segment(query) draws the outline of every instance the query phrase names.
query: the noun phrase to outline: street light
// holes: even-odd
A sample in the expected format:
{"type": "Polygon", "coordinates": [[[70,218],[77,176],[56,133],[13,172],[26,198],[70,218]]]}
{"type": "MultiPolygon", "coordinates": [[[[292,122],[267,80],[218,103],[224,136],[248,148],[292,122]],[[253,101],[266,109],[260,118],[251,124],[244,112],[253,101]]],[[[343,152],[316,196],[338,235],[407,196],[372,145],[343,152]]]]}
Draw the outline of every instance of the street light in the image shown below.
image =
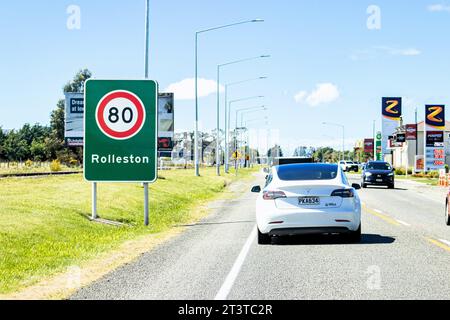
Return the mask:
{"type": "Polygon", "coordinates": [[[326,125],[340,127],[342,128],[342,143],[343,141],[342,148],[342,159],[344,162],[345,158],[345,126],[340,124],[333,123],[323,122],[323,125],[326,125]]]}
{"type": "MultiPolygon", "coordinates": [[[[253,107],[236,109],[235,128],[235,152],[239,151],[238,150],[237,132],[238,128],[238,116],[239,112],[261,110],[263,109],[266,110],[265,106],[255,106],[257,107],[253,107]]],[[[237,160],[236,162],[236,167],[237,165],[237,160]]],[[[244,100],[246,100],[245,98],[244,100]]]]}
{"type": "MultiPolygon", "coordinates": [[[[268,124],[268,118],[266,115],[264,118],[260,118],[250,119],[243,122],[243,127],[247,130],[247,134],[245,138],[246,139],[244,147],[245,159],[247,159],[247,149],[248,148],[250,160],[249,161],[249,165],[250,167],[253,162],[254,158],[254,152],[252,152],[250,142],[250,130],[248,126],[251,123],[255,123],[264,122],[267,126],[268,124]]],[[[256,134],[257,140],[257,145],[256,149],[258,153],[259,151],[259,140],[258,133],[256,134]]],[[[251,111],[246,113],[244,112],[241,116],[241,120],[242,122],[243,115],[246,114],[251,113],[251,111]]],[[[266,108],[262,110],[267,110],[266,108]]]]}
{"type": "MultiPolygon", "coordinates": [[[[267,111],[267,108],[264,106],[259,107],[263,109],[259,110],[253,110],[246,111],[241,113],[241,127],[244,126],[244,120],[243,122],[244,115],[245,115],[261,111],[267,111]]],[[[256,107],[254,108],[256,109],[256,107]]]]}
{"type": "Polygon", "coordinates": [[[221,29],[235,26],[249,23],[262,22],[265,20],[259,19],[255,19],[251,20],[248,20],[230,24],[220,26],[202,30],[196,32],[195,35],[195,141],[194,145],[195,151],[195,172],[196,176],[200,176],[199,169],[199,165],[198,142],[198,124],[199,120],[198,103],[198,39],[199,35],[204,33],[221,29]]]}
{"type": "MultiPolygon", "coordinates": [[[[228,124],[227,133],[228,133],[231,123],[231,108],[234,103],[251,100],[255,99],[264,98],[264,96],[251,96],[253,97],[249,97],[240,99],[233,100],[229,102],[228,103],[228,113],[227,117],[228,119],[228,124]]],[[[227,159],[226,166],[226,171],[228,174],[229,164],[227,159]]],[[[228,146],[227,144],[226,155],[226,160],[228,157],[229,152],[228,150],[228,146]]],[[[250,80],[245,80],[248,81],[250,80]]],[[[237,122],[236,125],[237,127],[237,122]]]]}
{"type": "Polygon", "coordinates": [[[266,75],[261,77],[248,79],[236,82],[226,84],[225,87],[225,172],[229,174],[229,166],[228,157],[229,153],[228,142],[228,136],[230,129],[230,112],[228,106],[228,88],[232,86],[234,86],[253,81],[267,79],[266,75]]]}
{"type": "MultiPolygon", "coordinates": [[[[221,68],[227,66],[241,63],[258,59],[271,57],[269,55],[262,55],[260,56],[252,57],[238,60],[218,65],[217,68],[217,122],[217,126],[216,131],[217,129],[216,140],[216,167],[217,175],[220,176],[220,152],[219,154],[220,146],[220,90],[220,72],[221,68]]],[[[227,143],[227,137],[226,130],[227,126],[226,109],[226,101],[225,103],[225,146],[227,143]]]]}

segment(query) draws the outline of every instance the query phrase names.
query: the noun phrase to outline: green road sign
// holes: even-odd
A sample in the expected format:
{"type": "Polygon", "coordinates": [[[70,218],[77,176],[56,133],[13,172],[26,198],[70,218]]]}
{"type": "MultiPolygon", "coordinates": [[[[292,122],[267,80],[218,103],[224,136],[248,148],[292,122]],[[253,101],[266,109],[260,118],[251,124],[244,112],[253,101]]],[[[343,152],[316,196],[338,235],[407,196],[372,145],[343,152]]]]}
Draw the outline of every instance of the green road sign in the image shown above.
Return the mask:
{"type": "Polygon", "coordinates": [[[84,176],[87,181],[100,182],[104,181],[119,182],[154,182],[157,178],[157,108],[158,86],[155,81],[147,80],[88,80],[85,85],[84,130],[85,134],[84,147],[84,176]]]}

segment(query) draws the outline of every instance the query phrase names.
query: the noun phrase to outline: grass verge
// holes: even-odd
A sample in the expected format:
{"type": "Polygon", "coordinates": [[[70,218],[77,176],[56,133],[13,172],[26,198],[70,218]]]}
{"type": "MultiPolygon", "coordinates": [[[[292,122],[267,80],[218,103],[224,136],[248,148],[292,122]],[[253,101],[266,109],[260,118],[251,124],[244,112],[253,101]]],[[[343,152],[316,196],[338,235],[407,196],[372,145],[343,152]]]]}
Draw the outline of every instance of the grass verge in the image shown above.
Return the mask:
{"type": "Polygon", "coordinates": [[[202,214],[197,208],[218,196],[224,189],[227,184],[239,179],[250,179],[256,169],[240,170],[239,178],[233,174],[217,177],[214,169],[202,169],[202,177],[195,178],[192,170],[178,170],[161,172],[161,177],[150,189],[151,227],[143,227],[143,188],[138,184],[100,184],[98,190],[98,210],[101,218],[125,223],[127,226],[119,227],[89,222],[91,185],[84,181],[81,175],[67,176],[57,176],[27,179],[13,178],[0,180],[0,294],[8,294],[33,285],[47,277],[64,271],[71,266],[80,266],[106,252],[113,251],[128,240],[138,239],[143,236],[168,232],[175,225],[194,221],[200,218],[202,214]]]}

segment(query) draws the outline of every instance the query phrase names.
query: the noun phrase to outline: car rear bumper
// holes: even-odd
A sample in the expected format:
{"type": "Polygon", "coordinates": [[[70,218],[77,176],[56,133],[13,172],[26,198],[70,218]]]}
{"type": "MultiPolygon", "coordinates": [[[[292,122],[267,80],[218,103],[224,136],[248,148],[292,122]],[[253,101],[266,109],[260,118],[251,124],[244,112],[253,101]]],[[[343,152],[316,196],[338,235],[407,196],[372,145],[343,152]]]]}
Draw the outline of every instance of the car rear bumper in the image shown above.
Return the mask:
{"type": "Polygon", "coordinates": [[[296,230],[295,234],[330,233],[328,230],[336,230],[339,232],[330,232],[333,233],[341,233],[341,231],[356,231],[361,223],[361,217],[360,208],[356,207],[353,211],[342,211],[338,209],[326,211],[316,210],[294,211],[286,212],[286,210],[280,210],[276,213],[272,211],[272,213],[266,212],[257,213],[257,222],[259,230],[265,234],[269,234],[273,231],[278,230],[296,230]],[[323,232],[320,230],[326,230],[323,232]]]}
{"type": "Polygon", "coordinates": [[[305,235],[328,234],[344,234],[352,232],[349,228],[345,227],[310,227],[308,228],[284,228],[274,229],[269,232],[269,236],[286,236],[305,235]]]}

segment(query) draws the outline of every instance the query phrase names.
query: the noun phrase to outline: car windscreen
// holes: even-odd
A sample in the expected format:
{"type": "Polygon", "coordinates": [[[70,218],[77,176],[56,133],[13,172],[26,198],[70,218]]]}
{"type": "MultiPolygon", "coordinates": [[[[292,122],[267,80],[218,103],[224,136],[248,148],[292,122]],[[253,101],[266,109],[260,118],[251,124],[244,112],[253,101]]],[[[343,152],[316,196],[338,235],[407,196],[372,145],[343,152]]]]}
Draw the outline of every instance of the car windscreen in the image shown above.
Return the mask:
{"type": "Polygon", "coordinates": [[[301,165],[293,165],[279,166],[277,169],[277,173],[280,180],[287,181],[294,181],[298,180],[302,181],[309,180],[332,180],[337,177],[338,169],[338,165],[314,164],[305,164],[301,165]]]}
{"type": "Polygon", "coordinates": [[[366,170],[392,170],[392,168],[390,164],[388,163],[368,163],[366,166],[366,170]]]}

